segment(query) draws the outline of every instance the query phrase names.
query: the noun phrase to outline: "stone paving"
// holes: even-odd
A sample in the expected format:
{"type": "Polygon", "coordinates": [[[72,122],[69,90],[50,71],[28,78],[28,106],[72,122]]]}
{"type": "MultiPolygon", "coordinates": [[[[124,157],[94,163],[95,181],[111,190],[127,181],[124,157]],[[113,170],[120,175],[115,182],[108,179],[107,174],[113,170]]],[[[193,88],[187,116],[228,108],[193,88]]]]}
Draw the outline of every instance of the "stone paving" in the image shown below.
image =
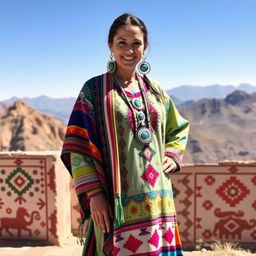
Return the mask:
{"type": "MultiPolygon", "coordinates": [[[[67,243],[62,246],[49,246],[39,245],[41,246],[36,245],[36,246],[30,243],[26,243],[21,241],[19,242],[6,241],[0,240],[0,256],[82,256],[82,247],[73,239],[67,243]]],[[[204,250],[202,251],[185,251],[183,256],[214,256],[216,253],[204,250]]],[[[256,254],[247,254],[245,255],[252,256],[256,256],[256,254]]],[[[240,254],[235,254],[240,256],[244,255],[246,254],[240,254]]]]}
{"type": "MultiPolygon", "coordinates": [[[[62,247],[56,246],[46,246],[30,247],[26,246],[22,247],[0,247],[0,255],[3,256],[81,256],[82,254],[82,247],[77,245],[78,246],[71,246],[67,247],[67,246],[62,247]]],[[[203,252],[199,251],[194,251],[190,252],[184,252],[184,256],[214,256],[214,252],[204,251],[203,252]]],[[[255,256],[256,254],[250,254],[251,256],[255,256]]],[[[241,254],[239,255],[243,255],[245,254],[241,254]]]]}

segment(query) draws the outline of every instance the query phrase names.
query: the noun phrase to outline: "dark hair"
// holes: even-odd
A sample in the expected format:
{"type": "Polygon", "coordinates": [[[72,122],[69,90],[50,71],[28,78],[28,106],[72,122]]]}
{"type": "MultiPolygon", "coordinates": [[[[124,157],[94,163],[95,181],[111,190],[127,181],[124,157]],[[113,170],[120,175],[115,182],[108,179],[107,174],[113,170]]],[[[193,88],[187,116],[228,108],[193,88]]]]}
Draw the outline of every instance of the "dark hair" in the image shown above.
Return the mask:
{"type": "Polygon", "coordinates": [[[124,13],[124,14],[116,18],[112,24],[109,31],[108,39],[108,43],[112,44],[114,36],[116,35],[117,31],[121,26],[126,25],[131,25],[138,26],[141,30],[143,32],[144,38],[144,43],[147,47],[148,43],[148,32],[146,27],[143,21],[137,17],[133,15],[126,13],[124,13]]]}
{"type": "MultiPolygon", "coordinates": [[[[138,26],[141,30],[143,32],[144,38],[144,43],[147,48],[148,44],[148,32],[146,27],[143,21],[139,18],[133,15],[126,13],[124,13],[124,14],[116,18],[112,24],[109,31],[108,38],[108,42],[110,45],[113,41],[113,39],[116,34],[118,29],[122,26],[127,25],[131,25],[138,26]]],[[[144,75],[144,78],[146,82],[149,86],[149,89],[161,100],[163,100],[164,97],[161,94],[152,84],[148,78],[144,75]]]]}

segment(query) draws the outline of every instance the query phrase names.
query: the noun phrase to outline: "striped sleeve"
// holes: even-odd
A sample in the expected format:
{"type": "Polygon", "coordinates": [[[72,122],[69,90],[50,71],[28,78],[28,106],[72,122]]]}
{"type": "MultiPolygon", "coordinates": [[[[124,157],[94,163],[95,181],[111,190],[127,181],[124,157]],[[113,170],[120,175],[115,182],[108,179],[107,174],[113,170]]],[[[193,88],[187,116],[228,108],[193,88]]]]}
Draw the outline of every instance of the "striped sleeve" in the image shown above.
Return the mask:
{"type": "Polygon", "coordinates": [[[189,122],[181,116],[177,109],[176,108],[172,100],[168,97],[166,100],[166,107],[167,119],[166,124],[165,147],[165,151],[164,155],[169,157],[173,159],[176,163],[178,167],[176,171],[179,171],[181,167],[182,161],[182,157],[184,153],[188,138],[189,126],[189,122]]]}
{"type": "Polygon", "coordinates": [[[90,198],[103,191],[103,188],[101,183],[97,175],[97,173],[92,159],[88,156],[82,155],[77,153],[71,152],[71,156],[72,176],[74,180],[75,188],[75,189],[78,196],[84,193],[90,198]]]}

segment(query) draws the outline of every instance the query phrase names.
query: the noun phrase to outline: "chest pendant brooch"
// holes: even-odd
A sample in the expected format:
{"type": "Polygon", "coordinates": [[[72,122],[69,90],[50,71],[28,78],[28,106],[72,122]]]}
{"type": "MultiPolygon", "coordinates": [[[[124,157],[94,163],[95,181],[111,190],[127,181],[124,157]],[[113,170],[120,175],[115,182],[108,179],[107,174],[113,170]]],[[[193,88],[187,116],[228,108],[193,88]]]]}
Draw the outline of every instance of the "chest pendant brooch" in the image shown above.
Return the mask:
{"type": "Polygon", "coordinates": [[[152,133],[150,127],[150,119],[149,110],[147,102],[147,98],[146,94],[144,90],[144,86],[141,83],[140,79],[138,79],[139,88],[141,92],[142,97],[141,99],[135,98],[134,98],[130,100],[127,96],[123,88],[120,84],[116,77],[114,76],[115,79],[117,83],[121,90],[123,98],[124,98],[128,106],[132,112],[133,118],[135,125],[135,137],[138,142],[143,145],[146,145],[150,143],[152,139],[152,133]]]}

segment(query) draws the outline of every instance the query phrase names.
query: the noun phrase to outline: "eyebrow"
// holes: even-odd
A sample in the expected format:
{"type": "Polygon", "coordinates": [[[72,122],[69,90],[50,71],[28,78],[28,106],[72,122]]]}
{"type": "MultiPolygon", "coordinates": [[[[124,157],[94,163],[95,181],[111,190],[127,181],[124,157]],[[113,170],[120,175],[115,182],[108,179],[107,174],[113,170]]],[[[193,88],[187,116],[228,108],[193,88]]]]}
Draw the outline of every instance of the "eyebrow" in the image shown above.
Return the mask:
{"type": "MultiPolygon", "coordinates": [[[[118,37],[117,40],[125,40],[126,42],[126,39],[122,37],[118,37]]],[[[141,40],[139,39],[135,39],[137,38],[133,39],[136,41],[140,41],[141,43],[141,40]]]]}

